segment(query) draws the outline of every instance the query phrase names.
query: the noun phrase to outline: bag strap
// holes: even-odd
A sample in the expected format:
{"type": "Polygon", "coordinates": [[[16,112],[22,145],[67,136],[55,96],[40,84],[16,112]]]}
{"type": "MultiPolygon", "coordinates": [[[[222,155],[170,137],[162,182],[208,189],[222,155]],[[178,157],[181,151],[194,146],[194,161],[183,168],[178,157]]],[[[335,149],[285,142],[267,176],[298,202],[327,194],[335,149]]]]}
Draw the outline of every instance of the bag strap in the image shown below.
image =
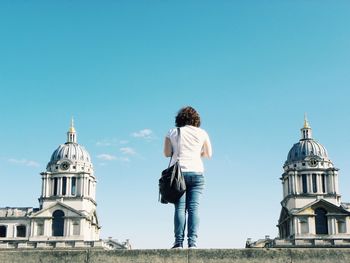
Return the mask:
{"type": "MultiPolygon", "coordinates": [[[[178,136],[177,139],[178,148],[177,155],[177,160],[178,158],[179,152],[179,148],[180,144],[179,143],[181,134],[180,129],[181,128],[177,127],[178,136]]],[[[159,189],[158,202],[162,201],[161,200],[161,194],[159,189]]],[[[173,155],[173,152],[172,154],[168,165],[168,169],[170,166],[173,155]]]]}
{"type": "MultiPolygon", "coordinates": [[[[180,145],[181,131],[179,127],[177,129],[177,135],[178,133],[177,140],[177,145],[178,149],[176,159],[178,159],[179,155],[180,145]]],[[[173,152],[169,161],[168,168],[169,168],[173,157],[173,152]]]]}
{"type": "Polygon", "coordinates": [[[178,126],[177,130],[178,134],[177,139],[177,149],[178,147],[177,154],[177,161],[178,159],[180,150],[180,146],[181,132],[180,128],[178,126]]]}

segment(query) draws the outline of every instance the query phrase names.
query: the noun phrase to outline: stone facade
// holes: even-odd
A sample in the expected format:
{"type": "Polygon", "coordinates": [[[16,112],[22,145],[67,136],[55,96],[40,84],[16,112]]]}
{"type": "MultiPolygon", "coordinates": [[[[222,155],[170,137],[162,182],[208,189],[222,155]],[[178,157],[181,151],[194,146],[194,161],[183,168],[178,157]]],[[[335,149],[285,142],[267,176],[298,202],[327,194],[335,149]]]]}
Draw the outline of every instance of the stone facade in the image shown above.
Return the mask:
{"type": "MultiPolygon", "coordinates": [[[[77,144],[77,135],[72,119],[72,123],[67,134],[67,139],[66,143],[59,146],[53,153],[45,171],[41,173],[42,183],[42,191],[39,200],[39,208],[30,208],[10,207],[0,208],[0,248],[15,248],[24,247],[28,248],[37,247],[47,248],[66,247],[103,247],[104,245],[100,239],[100,227],[96,210],[96,178],[90,156],[83,146],[77,144]]],[[[108,243],[112,241],[108,241],[104,248],[128,248],[126,244],[121,244],[112,246],[108,243]]]]}
{"type": "Polygon", "coordinates": [[[281,178],[283,193],[283,199],[281,203],[282,208],[278,222],[279,233],[279,237],[275,239],[266,238],[255,242],[248,241],[246,247],[350,247],[350,213],[349,204],[341,202],[341,196],[339,192],[338,181],[338,170],[329,158],[326,148],[312,138],[312,130],[306,118],[305,117],[304,125],[301,130],[301,138],[299,142],[293,145],[288,154],[287,159],[283,167],[284,171],[281,178]]]}

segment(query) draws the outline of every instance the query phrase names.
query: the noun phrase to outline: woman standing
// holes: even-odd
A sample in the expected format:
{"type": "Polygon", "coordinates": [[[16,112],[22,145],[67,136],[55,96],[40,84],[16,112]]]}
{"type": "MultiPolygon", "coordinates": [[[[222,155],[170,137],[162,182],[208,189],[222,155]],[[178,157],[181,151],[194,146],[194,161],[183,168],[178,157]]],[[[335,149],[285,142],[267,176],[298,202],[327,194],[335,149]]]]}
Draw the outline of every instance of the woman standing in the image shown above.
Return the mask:
{"type": "MultiPolygon", "coordinates": [[[[198,211],[200,198],[204,187],[204,177],[203,175],[204,169],[201,157],[211,157],[212,153],[211,145],[209,137],[206,131],[200,128],[200,116],[194,108],[189,106],[180,109],[175,119],[176,128],[171,129],[166,136],[164,146],[164,153],[166,157],[177,156],[179,161],[186,184],[186,192],[175,205],[174,226],[175,242],[173,248],[183,248],[183,242],[185,237],[186,217],[187,212],[187,235],[189,248],[196,248],[197,235],[199,223],[199,216],[198,211]],[[180,137],[177,131],[177,128],[180,128],[180,137]]],[[[172,158],[171,166],[176,162],[176,158],[172,158]]]]}

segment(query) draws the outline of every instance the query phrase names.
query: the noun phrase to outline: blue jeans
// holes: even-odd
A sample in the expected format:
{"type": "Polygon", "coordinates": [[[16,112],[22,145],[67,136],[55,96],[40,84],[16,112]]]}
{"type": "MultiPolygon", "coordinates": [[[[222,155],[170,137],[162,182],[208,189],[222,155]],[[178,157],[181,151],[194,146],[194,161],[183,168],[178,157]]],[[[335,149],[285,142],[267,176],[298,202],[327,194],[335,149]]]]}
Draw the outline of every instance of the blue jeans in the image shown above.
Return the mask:
{"type": "Polygon", "coordinates": [[[202,194],[204,187],[204,177],[201,173],[187,172],[182,172],[185,179],[187,189],[183,196],[179,200],[175,205],[174,224],[175,244],[179,243],[183,243],[184,239],[186,223],[186,211],[188,215],[187,226],[187,231],[188,245],[196,245],[197,235],[199,223],[199,215],[198,211],[200,198],[202,194]]]}

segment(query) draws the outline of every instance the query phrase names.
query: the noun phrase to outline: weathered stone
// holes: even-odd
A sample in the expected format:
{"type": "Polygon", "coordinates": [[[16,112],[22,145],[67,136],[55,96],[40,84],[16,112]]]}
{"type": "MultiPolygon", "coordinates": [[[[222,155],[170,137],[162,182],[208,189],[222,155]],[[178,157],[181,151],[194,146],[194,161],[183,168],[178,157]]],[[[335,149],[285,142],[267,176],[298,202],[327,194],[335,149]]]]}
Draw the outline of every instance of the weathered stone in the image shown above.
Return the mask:
{"type": "Polygon", "coordinates": [[[186,249],[180,250],[124,250],[107,251],[95,249],[4,249],[0,250],[0,263],[15,263],[19,262],[34,263],[72,263],[70,262],[79,263],[153,263],[248,263],[341,263],[346,263],[350,262],[350,248],[303,248],[288,248],[286,249],[283,248],[279,249],[204,249],[190,250],[186,249]]]}

